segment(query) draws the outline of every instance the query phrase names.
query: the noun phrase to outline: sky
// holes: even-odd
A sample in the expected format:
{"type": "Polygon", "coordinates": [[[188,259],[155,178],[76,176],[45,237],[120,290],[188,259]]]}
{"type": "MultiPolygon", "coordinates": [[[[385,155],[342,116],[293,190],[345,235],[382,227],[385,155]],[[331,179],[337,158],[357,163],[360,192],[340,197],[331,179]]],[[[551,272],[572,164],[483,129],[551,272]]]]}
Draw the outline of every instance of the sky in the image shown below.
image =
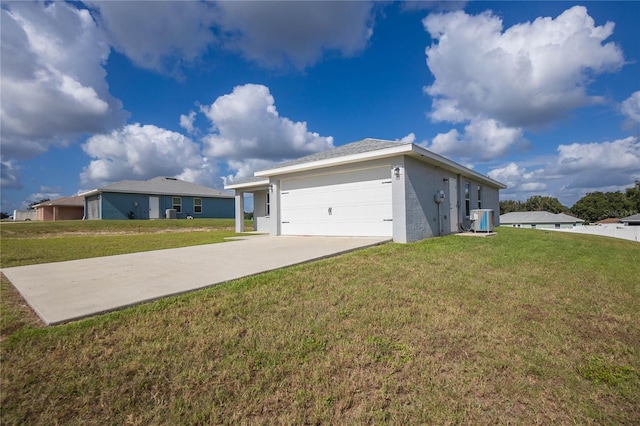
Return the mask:
{"type": "Polygon", "coordinates": [[[508,185],[499,198],[524,201],[534,194],[558,198],[568,208],[588,192],[625,190],[640,179],[640,2],[483,1],[413,2],[129,1],[17,2],[1,1],[0,57],[1,211],[10,213],[40,199],[68,196],[126,179],[143,180],[165,175],[217,188],[274,164],[367,138],[412,142],[508,185]]]}

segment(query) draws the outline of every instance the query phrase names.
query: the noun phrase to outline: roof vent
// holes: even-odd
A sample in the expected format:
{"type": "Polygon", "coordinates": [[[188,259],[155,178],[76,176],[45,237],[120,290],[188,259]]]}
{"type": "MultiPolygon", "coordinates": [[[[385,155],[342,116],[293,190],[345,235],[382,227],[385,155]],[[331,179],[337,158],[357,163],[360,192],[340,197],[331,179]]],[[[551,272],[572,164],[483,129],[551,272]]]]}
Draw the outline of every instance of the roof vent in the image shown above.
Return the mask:
{"type": "Polygon", "coordinates": [[[172,180],[176,181],[178,179],[170,177],[167,177],[164,179],[168,180],[172,180]]]}

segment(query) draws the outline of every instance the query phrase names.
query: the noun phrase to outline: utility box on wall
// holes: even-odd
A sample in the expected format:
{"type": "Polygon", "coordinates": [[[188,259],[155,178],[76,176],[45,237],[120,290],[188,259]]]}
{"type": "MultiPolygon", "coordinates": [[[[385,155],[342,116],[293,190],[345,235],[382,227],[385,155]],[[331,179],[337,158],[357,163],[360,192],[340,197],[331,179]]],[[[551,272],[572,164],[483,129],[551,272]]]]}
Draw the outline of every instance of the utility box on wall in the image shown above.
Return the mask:
{"type": "Polygon", "coordinates": [[[494,232],[494,209],[476,209],[470,211],[471,229],[474,232],[494,232]]]}

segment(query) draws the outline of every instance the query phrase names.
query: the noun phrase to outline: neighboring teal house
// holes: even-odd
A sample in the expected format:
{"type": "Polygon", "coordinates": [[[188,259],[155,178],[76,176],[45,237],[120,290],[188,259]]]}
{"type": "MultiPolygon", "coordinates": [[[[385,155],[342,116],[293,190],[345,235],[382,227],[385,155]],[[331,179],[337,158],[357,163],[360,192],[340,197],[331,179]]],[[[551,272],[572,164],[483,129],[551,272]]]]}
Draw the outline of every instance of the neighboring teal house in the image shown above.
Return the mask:
{"type": "Polygon", "coordinates": [[[85,219],[149,219],[172,218],[233,218],[235,213],[235,203],[233,194],[170,177],[157,177],[152,179],[144,181],[125,180],[81,194],[85,199],[85,219]]]}

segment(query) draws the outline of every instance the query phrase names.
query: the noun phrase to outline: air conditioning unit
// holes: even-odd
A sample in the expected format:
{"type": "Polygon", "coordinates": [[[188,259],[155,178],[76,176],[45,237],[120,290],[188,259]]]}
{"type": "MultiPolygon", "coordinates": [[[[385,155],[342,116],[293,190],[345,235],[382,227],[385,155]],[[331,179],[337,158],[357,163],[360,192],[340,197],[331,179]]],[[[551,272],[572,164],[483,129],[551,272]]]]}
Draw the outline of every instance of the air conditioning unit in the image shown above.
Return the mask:
{"type": "Polygon", "coordinates": [[[165,215],[166,219],[176,219],[177,215],[177,210],[175,209],[166,209],[166,213],[165,215]]]}
{"type": "Polygon", "coordinates": [[[494,232],[494,210],[490,209],[476,209],[470,211],[471,229],[474,232],[494,232]]]}

